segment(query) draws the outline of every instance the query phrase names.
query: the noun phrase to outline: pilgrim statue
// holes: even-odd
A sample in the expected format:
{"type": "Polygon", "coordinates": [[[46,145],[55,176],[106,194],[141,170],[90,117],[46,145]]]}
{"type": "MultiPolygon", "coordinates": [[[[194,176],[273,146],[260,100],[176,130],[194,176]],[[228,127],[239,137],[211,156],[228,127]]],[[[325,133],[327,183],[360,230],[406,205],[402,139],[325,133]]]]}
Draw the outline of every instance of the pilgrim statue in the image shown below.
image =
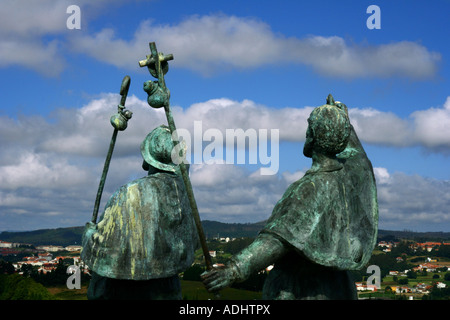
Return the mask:
{"type": "Polygon", "coordinates": [[[185,187],[177,164],[172,161],[173,142],[169,128],[161,125],[149,133],[141,145],[141,153],[144,160],[142,166],[148,175],[123,185],[111,196],[97,224],[91,222],[87,223],[82,242],[83,246],[81,258],[89,267],[92,273],[92,278],[88,290],[88,299],[181,299],[181,288],[178,274],[192,265],[194,258],[194,252],[198,246],[198,237],[185,187]]]}
{"type": "Polygon", "coordinates": [[[203,281],[208,291],[215,292],[236,282],[244,281],[253,273],[262,270],[270,265],[274,266],[268,275],[263,287],[263,299],[357,299],[356,288],[348,270],[359,270],[366,265],[370,258],[376,242],[378,223],[378,211],[376,185],[372,166],[349,120],[347,108],[344,103],[336,102],[329,94],[326,104],[316,108],[310,113],[303,152],[306,157],[312,158],[312,165],[302,178],[290,185],[275,206],[271,216],[252,244],[231,258],[224,267],[212,269],[202,274],[203,281]]]}

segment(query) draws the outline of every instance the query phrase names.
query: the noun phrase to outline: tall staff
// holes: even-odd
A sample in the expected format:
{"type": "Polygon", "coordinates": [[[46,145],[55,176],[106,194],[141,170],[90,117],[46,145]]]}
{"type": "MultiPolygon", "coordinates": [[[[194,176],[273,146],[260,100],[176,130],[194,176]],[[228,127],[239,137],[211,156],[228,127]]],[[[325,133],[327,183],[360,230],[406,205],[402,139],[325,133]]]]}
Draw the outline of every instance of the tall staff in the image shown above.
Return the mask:
{"type": "MultiPolygon", "coordinates": [[[[139,61],[139,66],[143,67],[147,66],[149,71],[152,76],[158,79],[158,83],[148,90],[160,91],[155,101],[149,101],[150,106],[154,108],[164,107],[166,116],[171,133],[175,150],[178,150],[177,145],[179,141],[174,120],[169,105],[170,93],[166,86],[164,78],[164,74],[168,72],[168,61],[173,60],[173,54],[165,55],[157,51],[154,41],[149,43],[151,55],[147,55],[147,59],[139,61]]],[[[201,222],[198,210],[187,168],[183,160],[179,165],[189,200],[200,241],[204,257],[205,257],[205,263],[208,270],[212,270],[212,263],[201,222]]],[[[151,87],[152,83],[149,84],[151,87]]]]}
{"type": "Polygon", "coordinates": [[[92,221],[95,224],[97,220],[98,212],[101,198],[112,155],[117,137],[118,131],[124,131],[127,127],[127,122],[132,116],[132,112],[128,110],[125,110],[125,104],[130,84],[130,78],[127,74],[123,79],[120,90],[121,100],[118,109],[117,113],[113,115],[110,119],[110,121],[114,129],[106,159],[105,161],[101,179],[99,185],[91,222],[92,221]]]}

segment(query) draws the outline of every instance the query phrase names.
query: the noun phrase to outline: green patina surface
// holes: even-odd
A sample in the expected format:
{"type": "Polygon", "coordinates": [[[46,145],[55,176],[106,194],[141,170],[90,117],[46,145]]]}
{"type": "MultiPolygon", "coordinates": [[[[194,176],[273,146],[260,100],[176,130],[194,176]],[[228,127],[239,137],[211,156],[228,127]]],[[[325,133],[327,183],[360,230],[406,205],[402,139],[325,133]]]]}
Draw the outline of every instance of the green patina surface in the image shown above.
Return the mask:
{"type": "Polygon", "coordinates": [[[89,224],[83,237],[83,245],[82,258],[91,269],[101,276],[118,279],[146,280],[173,276],[189,267],[193,262],[195,250],[198,246],[198,240],[188,201],[182,180],[177,173],[157,172],[131,182],[120,188],[109,200],[97,225],[89,224]]]}
{"type": "Polygon", "coordinates": [[[242,281],[253,272],[260,270],[270,264],[275,264],[266,281],[263,292],[263,298],[270,299],[357,299],[356,290],[347,271],[360,269],[366,265],[370,258],[376,242],[378,226],[378,210],[376,184],[372,166],[349,120],[346,106],[341,103],[336,103],[330,94],[326,104],[313,110],[308,120],[308,127],[303,154],[313,159],[312,166],[301,179],[290,185],[276,205],[270,217],[254,243],[232,258],[225,269],[212,271],[203,275],[204,281],[209,290],[217,290],[236,281],[242,281]]]}

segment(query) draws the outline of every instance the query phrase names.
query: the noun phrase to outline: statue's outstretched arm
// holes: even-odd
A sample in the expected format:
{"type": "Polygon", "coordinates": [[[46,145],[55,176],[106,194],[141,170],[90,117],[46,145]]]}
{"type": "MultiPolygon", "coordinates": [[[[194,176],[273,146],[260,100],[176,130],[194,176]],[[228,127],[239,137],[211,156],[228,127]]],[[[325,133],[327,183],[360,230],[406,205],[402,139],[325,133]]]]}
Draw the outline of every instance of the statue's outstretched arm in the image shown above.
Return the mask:
{"type": "Polygon", "coordinates": [[[203,281],[208,291],[213,292],[218,291],[225,287],[229,286],[235,282],[241,282],[247,279],[252,274],[263,269],[273,263],[289,251],[289,248],[277,238],[269,234],[260,234],[253,243],[236,255],[231,258],[224,268],[216,268],[208,272],[202,274],[203,281]]]}

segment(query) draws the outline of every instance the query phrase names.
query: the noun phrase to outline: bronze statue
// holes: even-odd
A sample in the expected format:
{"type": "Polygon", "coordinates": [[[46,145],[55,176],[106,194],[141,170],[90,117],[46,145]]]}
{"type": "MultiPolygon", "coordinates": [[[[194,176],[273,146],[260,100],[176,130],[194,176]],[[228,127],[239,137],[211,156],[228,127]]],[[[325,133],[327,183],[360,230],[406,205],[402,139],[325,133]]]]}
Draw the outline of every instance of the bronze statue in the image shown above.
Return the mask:
{"type": "Polygon", "coordinates": [[[378,221],[378,211],[376,187],[372,166],[349,120],[347,108],[344,104],[337,102],[329,94],[326,104],[313,110],[308,120],[308,128],[303,152],[305,156],[312,158],[312,166],[301,179],[290,185],[275,207],[265,226],[251,245],[230,259],[224,268],[216,269],[206,272],[201,276],[208,291],[214,292],[239,281],[243,281],[253,273],[262,270],[273,263],[274,268],[270,271],[263,287],[263,299],[357,299],[356,289],[348,271],[362,268],[369,260],[376,242],[378,221]]]}
{"type": "Polygon", "coordinates": [[[181,299],[181,288],[178,274],[192,265],[194,258],[194,252],[198,246],[198,238],[188,198],[178,165],[173,163],[171,155],[173,145],[170,129],[166,126],[160,126],[149,133],[141,145],[141,153],[143,157],[143,169],[148,171],[148,175],[120,187],[110,198],[98,223],[88,222],[83,237],[83,249],[80,257],[89,267],[92,272],[92,278],[88,290],[88,299],[181,299]]]}
{"type": "Polygon", "coordinates": [[[148,94],[147,103],[153,108],[164,108],[168,124],[168,127],[172,135],[174,151],[174,156],[179,164],[179,168],[182,176],[197,230],[200,243],[204,257],[206,266],[208,270],[212,268],[211,256],[210,256],[201,222],[199,213],[188,172],[187,165],[184,160],[185,155],[179,147],[179,139],[175,124],[170,107],[170,91],[167,87],[165,82],[164,75],[168,72],[169,68],[168,61],[175,59],[171,53],[166,55],[157,50],[155,42],[150,42],[149,46],[151,54],[147,55],[146,59],[139,61],[139,67],[147,67],[150,74],[158,80],[154,81],[149,80],[144,82],[144,91],[148,94]]]}

